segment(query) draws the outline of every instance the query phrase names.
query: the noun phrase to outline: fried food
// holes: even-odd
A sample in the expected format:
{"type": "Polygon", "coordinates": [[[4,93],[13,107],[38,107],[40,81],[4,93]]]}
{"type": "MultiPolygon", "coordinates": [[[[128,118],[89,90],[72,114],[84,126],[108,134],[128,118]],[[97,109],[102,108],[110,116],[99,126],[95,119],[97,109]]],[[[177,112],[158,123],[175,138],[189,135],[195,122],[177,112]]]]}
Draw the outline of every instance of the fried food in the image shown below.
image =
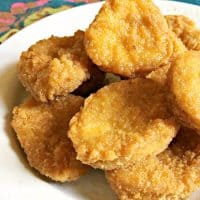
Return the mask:
{"type": "Polygon", "coordinates": [[[173,49],[172,41],[169,35],[169,29],[165,18],[151,0],[111,0],[113,1],[107,0],[90,26],[86,31],[85,36],[85,44],[86,50],[89,56],[102,70],[126,77],[133,77],[135,72],[149,72],[157,68],[162,65],[166,64],[171,56],[173,49]]]}
{"type": "Polygon", "coordinates": [[[149,155],[155,155],[165,150],[177,132],[178,126],[169,113],[167,109],[166,94],[163,88],[154,82],[150,80],[138,78],[117,82],[106,86],[85,100],[84,106],[81,111],[74,116],[70,122],[69,136],[77,153],[77,159],[84,163],[92,166],[95,168],[99,168],[109,170],[129,165],[149,155]]]}
{"type": "Polygon", "coordinates": [[[167,18],[166,19],[170,28],[182,41],[189,50],[200,50],[200,30],[197,29],[196,25],[192,20],[185,16],[179,15],[169,15],[165,17],[167,18]]]}
{"type": "Polygon", "coordinates": [[[190,130],[186,129],[182,129],[176,138],[166,151],[160,154],[156,157],[150,157],[141,161],[130,167],[106,172],[106,176],[113,189],[117,194],[120,200],[180,200],[187,199],[191,192],[195,191],[200,185],[200,137],[194,132],[190,130]]]}
{"type": "Polygon", "coordinates": [[[165,16],[166,19],[170,29],[179,37],[183,34],[186,32],[184,31],[196,29],[196,24],[189,18],[185,16],[181,15],[169,15],[165,16]]]}
{"type": "Polygon", "coordinates": [[[181,39],[176,36],[172,31],[171,33],[171,37],[173,44],[173,52],[171,57],[170,62],[180,54],[181,54],[188,50],[184,44],[181,40],[181,39]]]}
{"type": "Polygon", "coordinates": [[[71,142],[67,136],[68,125],[69,121],[76,112],[78,112],[84,101],[85,100],[81,97],[70,95],[60,98],[56,100],[49,103],[44,103],[36,102],[32,97],[19,106],[14,108],[13,113],[13,118],[12,125],[17,135],[19,141],[27,156],[30,165],[37,170],[42,174],[52,179],[52,180],[64,182],[65,181],[70,181],[78,179],[79,177],[87,172],[89,168],[76,159],[76,154],[73,147],[71,142]]]}
{"type": "Polygon", "coordinates": [[[181,37],[181,38],[183,42],[189,50],[195,50],[200,51],[200,30],[187,30],[181,37]]]}
{"type": "Polygon", "coordinates": [[[178,56],[177,58],[172,64],[168,74],[168,83],[170,94],[169,98],[172,110],[174,114],[180,122],[182,122],[183,126],[187,126],[197,130],[200,134],[200,87],[199,83],[200,65],[200,52],[194,51],[188,51],[183,54],[178,56]]]}
{"type": "Polygon", "coordinates": [[[28,91],[30,91],[33,97],[37,100],[42,102],[46,102],[49,100],[54,100],[58,96],[65,96],[72,92],[76,89],[85,81],[89,80],[92,73],[96,70],[101,73],[91,61],[86,54],[83,43],[84,33],[83,31],[77,31],[74,36],[68,37],[55,37],[53,36],[48,39],[40,41],[30,47],[27,51],[22,53],[20,60],[18,64],[18,70],[19,78],[28,91]]]}
{"type": "MultiPolygon", "coordinates": [[[[166,85],[167,78],[167,74],[170,68],[171,64],[171,62],[169,62],[169,63],[163,66],[158,69],[157,69],[146,75],[146,78],[149,79],[150,79],[164,86],[166,85]]],[[[177,57],[179,55],[185,52],[187,49],[180,39],[173,33],[171,33],[171,35],[173,43],[173,53],[171,59],[171,61],[177,57]]]]}

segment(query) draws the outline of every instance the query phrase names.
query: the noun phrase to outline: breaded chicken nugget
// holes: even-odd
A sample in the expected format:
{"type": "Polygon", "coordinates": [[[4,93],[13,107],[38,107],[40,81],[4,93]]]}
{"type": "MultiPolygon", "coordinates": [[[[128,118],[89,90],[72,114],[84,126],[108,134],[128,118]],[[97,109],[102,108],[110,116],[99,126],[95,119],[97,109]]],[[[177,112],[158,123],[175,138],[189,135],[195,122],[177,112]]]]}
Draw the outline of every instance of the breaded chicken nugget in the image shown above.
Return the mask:
{"type": "Polygon", "coordinates": [[[56,181],[62,181],[60,182],[75,180],[87,172],[89,168],[76,159],[76,154],[73,147],[71,142],[67,136],[68,125],[69,121],[76,112],[78,112],[83,103],[84,99],[81,97],[70,95],[60,98],[47,104],[38,102],[31,98],[27,100],[19,106],[14,108],[13,113],[13,118],[12,125],[17,135],[19,141],[27,156],[30,165],[37,170],[42,174],[56,181]]]}
{"type": "Polygon", "coordinates": [[[183,54],[178,56],[177,59],[172,62],[171,67],[168,74],[168,83],[170,94],[169,98],[172,110],[177,119],[181,121],[183,125],[195,129],[200,133],[200,87],[199,83],[200,65],[200,52],[194,51],[188,51],[183,54]]]}
{"type": "Polygon", "coordinates": [[[170,29],[179,37],[186,31],[188,30],[195,29],[196,29],[196,24],[189,18],[185,16],[181,15],[168,15],[164,17],[166,18],[166,19],[170,29]]]}
{"type": "Polygon", "coordinates": [[[94,70],[95,66],[90,60],[86,54],[83,44],[84,32],[82,31],[77,31],[74,36],[68,37],[53,37],[53,36],[48,39],[40,41],[30,47],[27,51],[22,53],[20,60],[18,64],[18,68],[19,78],[28,91],[30,91],[32,95],[36,100],[40,101],[45,102],[49,100],[54,100],[56,96],[65,96],[76,89],[85,81],[89,80],[91,75],[95,71],[101,73],[97,68],[94,70]]]}
{"type": "Polygon", "coordinates": [[[169,29],[166,21],[158,9],[151,0],[107,0],[90,26],[86,31],[85,36],[85,44],[86,50],[89,56],[102,70],[126,77],[133,77],[135,72],[148,72],[154,70],[160,66],[167,63],[172,53],[173,47],[172,42],[169,36],[169,29]]]}
{"type": "Polygon", "coordinates": [[[150,157],[141,161],[130,167],[122,169],[110,171],[106,171],[106,176],[113,189],[117,194],[120,200],[183,200],[187,199],[191,192],[195,191],[200,185],[200,137],[196,133],[192,131],[187,129],[183,129],[178,135],[169,148],[162,153],[155,157],[150,157]]]}
{"type": "Polygon", "coordinates": [[[108,85],[101,89],[95,94],[86,99],[83,109],[73,117],[70,123],[69,136],[77,153],[77,159],[94,167],[108,170],[118,168],[127,165],[129,165],[149,155],[155,155],[163,151],[168,145],[177,132],[178,126],[167,111],[166,98],[163,88],[151,80],[142,79],[138,78],[138,79],[125,80],[108,85]]]}
{"type": "MultiPolygon", "coordinates": [[[[154,71],[153,71],[146,76],[147,79],[150,79],[164,86],[166,85],[167,78],[167,74],[170,68],[171,62],[169,62],[169,63],[159,68],[154,71]]],[[[173,46],[173,53],[171,59],[171,60],[175,59],[178,55],[183,53],[188,50],[187,49],[180,39],[173,33],[172,32],[171,38],[172,36],[173,46]]]]}

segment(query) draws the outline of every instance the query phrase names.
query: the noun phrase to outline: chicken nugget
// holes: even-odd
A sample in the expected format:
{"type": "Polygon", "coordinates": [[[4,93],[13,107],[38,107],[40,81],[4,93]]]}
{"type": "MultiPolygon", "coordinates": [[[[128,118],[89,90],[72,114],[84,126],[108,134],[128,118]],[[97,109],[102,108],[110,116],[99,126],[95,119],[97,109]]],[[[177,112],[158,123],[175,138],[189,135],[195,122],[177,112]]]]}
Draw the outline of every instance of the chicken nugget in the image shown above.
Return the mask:
{"type": "Polygon", "coordinates": [[[70,95],[57,99],[48,103],[44,103],[36,102],[32,97],[19,106],[14,108],[13,112],[13,116],[12,125],[17,135],[19,141],[27,156],[30,166],[34,168],[44,175],[56,181],[62,181],[60,182],[76,180],[88,171],[88,166],[82,164],[80,161],[76,160],[76,154],[73,147],[71,142],[68,138],[67,134],[69,121],[76,112],[78,112],[84,101],[85,100],[81,97],[70,95]]]}
{"type": "Polygon", "coordinates": [[[135,72],[149,72],[167,63],[173,51],[173,47],[171,39],[169,35],[169,29],[165,18],[151,0],[107,0],[92,23],[86,31],[85,36],[85,44],[86,50],[89,56],[102,70],[126,77],[133,77],[135,72]]]}
{"type": "Polygon", "coordinates": [[[135,79],[125,80],[119,82],[113,83],[101,89],[94,94],[87,98],[81,111],[74,116],[70,122],[69,136],[77,153],[77,159],[96,168],[106,169],[109,170],[129,165],[149,155],[155,155],[163,151],[168,145],[177,132],[178,126],[169,113],[168,114],[165,92],[161,86],[150,80],[139,78],[135,79]]]}
{"type": "Polygon", "coordinates": [[[190,130],[186,129],[182,129],[178,134],[167,150],[155,157],[149,157],[139,162],[132,166],[122,169],[115,170],[106,172],[106,176],[108,181],[111,185],[112,189],[116,192],[120,200],[184,200],[188,198],[188,196],[200,186],[200,137],[194,132],[190,130]]]}
{"type": "Polygon", "coordinates": [[[200,86],[199,82],[200,66],[200,52],[188,51],[181,55],[180,55],[172,62],[170,70],[169,70],[167,83],[169,88],[170,93],[169,98],[170,106],[174,114],[177,118],[182,124],[183,126],[187,126],[194,129],[200,133],[200,86]]]}
{"type": "Polygon", "coordinates": [[[58,96],[65,96],[76,89],[85,81],[89,80],[91,75],[94,71],[94,69],[100,73],[101,73],[91,61],[86,54],[83,43],[84,33],[83,31],[77,31],[74,36],[68,37],[55,37],[53,36],[48,39],[42,40],[31,46],[27,51],[22,53],[20,60],[18,64],[18,70],[19,78],[22,83],[35,99],[42,102],[46,102],[49,100],[54,100],[58,96]]]}
{"type": "Polygon", "coordinates": [[[176,37],[180,37],[185,31],[193,29],[196,29],[196,24],[189,18],[185,16],[181,15],[166,15],[165,17],[167,21],[169,28],[178,36],[176,37]]]}

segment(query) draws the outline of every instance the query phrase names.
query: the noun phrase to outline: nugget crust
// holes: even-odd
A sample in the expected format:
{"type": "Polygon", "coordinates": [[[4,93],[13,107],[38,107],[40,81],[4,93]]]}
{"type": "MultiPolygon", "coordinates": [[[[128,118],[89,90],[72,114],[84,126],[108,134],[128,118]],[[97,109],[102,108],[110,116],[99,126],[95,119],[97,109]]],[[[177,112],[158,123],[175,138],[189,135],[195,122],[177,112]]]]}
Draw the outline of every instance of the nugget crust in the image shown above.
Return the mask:
{"type": "Polygon", "coordinates": [[[136,1],[128,0],[107,0],[105,4],[102,7],[95,19],[87,30],[85,36],[85,44],[86,50],[89,56],[93,61],[96,64],[104,71],[113,73],[128,77],[133,77],[135,72],[148,72],[154,70],[168,61],[172,53],[172,49],[173,47],[172,42],[169,36],[169,31],[167,23],[157,7],[153,3],[151,0],[134,0],[136,1]]]}
{"type": "Polygon", "coordinates": [[[186,47],[190,50],[193,50],[200,51],[200,30],[187,30],[189,31],[185,31],[185,33],[181,35],[181,38],[186,47]]]}
{"type": "Polygon", "coordinates": [[[168,85],[170,93],[169,98],[170,103],[174,114],[180,122],[182,122],[183,126],[187,126],[191,128],[196,129],[200,134],[200,103],[199,105],[200,99],[200,85],[199,87],[200,81],[199,77],[200,71],[200,52],[194,51],[188,51],[183,54],[178,56],[177,58],[172,64],[168,74],[168,85]]]}
{"type": "Polygon", "coordinates": [[[162,85],[162,86],[166,86],[167,78],[167,74],[170,68],[171,64],[171,62],[172,61],[179,55],[187,51],[187,49],[181,40],[173,33],[171,33],[171,37],[173,42],[173,53],[171,59],[171,60],[169,63],[159,68],[154,71],[153,71],[147,75],[146,76],[147,79],[150,79],[162,85]]]}
{"type": "Polygon", "coordinates": [[[106,172],[106,176],[113,189],[117,194],[120,200],[183,200],[187,199],[191,192],[195,191],[200,185],[200,137],[196,133],[192,131],[187,129],[183,129],[178,135],[168,149],[163,152],[156,157],[150,157],[130,167],[106,172]]]}
{"type": "Polygon", "coordinates": [[[69,121],[76,112],[78,112],[83,103],[83,98],[77,96],[69,95],[69,96],[60,98],[48,104],[46,103],[40,103],[31,98],[27,100],[19,106],[14,108],[13,112],[13,116],[12,125],[17,135],[19,141],[27,156],[30,165],[37,170],[42,174],[56,181],[62,181],[60,182],[75,180],[88,171],[88,167],[82,164],[80,161],[76,160],[76,154],[72,145],[71,141],[67,138],[68,125],[69,121]]]}
{"type": "Polygon", "coordinates": [[[164,17],[166,18],[166,19],[170,29],[179,37],[183,34],[184,34],[184,32],[188,30],[195,29],[196,27],[195,23],[189,18],[185,16],[181,15],[168,15],[164,17]]]}
{"type": "Polygon", "coordinates": [[[90,73],[95,66],[92,63],[86,54],[83,44],[84,32],[82,31],[77,31],[74,36],[68,37],[55,37],[53,36],[48,39],[42,40],[31,46],[27,51],[23,52],[20,58],[18,65],[18,70],[19,78],[22,83],[35,99],[39,101],[45,102],[49,100],[54,100],[56,96],[65,96],[76,89],[85,81],[90,79],[90,73]]]}
{"type": "Polygon", "coordinates": [[[83,162],[88,164],[96,168],[107,169],[113,169],[132,164],[132,163],[141,159],[148,155],[155,155],[163,151],[168,145],[176,134],[178,127],[167,110],[165,95],[164,89],[152,81],[138,78],[139,79],[126,80],[111,84],[101,89],[95,94],[86,99],[83,109],[73,117],[70,123],[69,137],[72,141],[77,154],[77,158],[83,162]]]}
{"type": "Polygon", "coordinates": [[[186,47],[190,50],[200,50],[200,30],[197,29],[196,25],[192,20],[185,16],[179,15],[169,15],[165,17],[167,21],[170,29],[180,38],[186,47]]]}

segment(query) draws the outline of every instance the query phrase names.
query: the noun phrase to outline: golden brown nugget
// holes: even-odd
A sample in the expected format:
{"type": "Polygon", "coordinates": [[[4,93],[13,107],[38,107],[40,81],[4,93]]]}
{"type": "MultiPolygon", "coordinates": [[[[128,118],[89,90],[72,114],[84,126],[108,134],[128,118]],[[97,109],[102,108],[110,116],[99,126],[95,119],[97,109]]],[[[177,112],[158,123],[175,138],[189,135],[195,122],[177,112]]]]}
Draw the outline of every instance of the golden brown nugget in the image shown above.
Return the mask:
{"type": "Polygon", "coordinates": [[[154,82],[149,80],[139,78],[137,79],[125,80],[108,85],[101,89],[95,94],[86,99],[83,109],[73,117],[70,123],[69,136],[77,153],[77,158],[84,163],[94,167],[109,170],[129,165],[149,155],[155,155],[163,151],[168,145],[177,132],[178,126],[167,110],[166,95],[163,88],[154,82]]]}
{"type": "Polygon", "coordinates": [[[169,29],[166,21],[158,9],[151,0],[107,0],[90,26],[86,31],[85,36],[85,44],[86,50],[89,56],[102,70],[126,77],[133,77],[135,72],[149,72],[157,68],[162,65],[167,63],[172,53],[173,47],[172,42],[169,36],[169,29]]]}
{"type": "Polygon", "coordinates": [[[30,165],[37,170],[42,174],[52,179],[52,180],[64,182],[65,181],[70,181],[78,179],[79,177],[87,172],[89,168],[76,159],[76,154],[73,147],[71,142],[67,136],[68,125],[69,121],[76,112],[78,112],[84,101],[85,100],[81,97],[70,95],[60,98],[47,104],[38,102],[31,98],[27,100],[19,106],[14,108],[13,113],[13,118],[12,125],[17,135],[19,141],[27,156],[30,165]]]}
{"type": "Polygon", "coordinates": [[[177,119],[185,126],[195,129],[200,133],[200,86],[199,82],[200,66],[200,52],[194,51],[188,51],[183,54],[178,56],[177,58],[172,64],[168,74],[168,84],[170,93],[169,98],[172,110],[177,119]]]}
{"type": "Polygon", "coordinates": [[[113,189],[116,193],[120,200],[186,200],[192,192],[196,190],[200,185],[200,137],[196,133],[192,131],[187,129],[183,129],[178,135],[172,143],[167,150],[160,154],[156,157],[150,157],[130,167],[106,172],[106,176],[113,189]]]}
{"type": "Polygon", "coordinates": [[[196,29],[196,24],[189,18],[185,16],[181,15],[169,15],[165,16],[166,19],[170,29],[179,37],[183,34],[184,34],[185,31],[189,30],[196,29]]]}
{"type": "Polygon", "coordinates": [[[19,78],[28,91],[30,91],[32,95],[36,100],[40,101],[45,102],[49,100],[54,100],[58,96],[65,96],[76,89],[85,81],[89,80],[90,76],[94,76],[93,72],[94,72],[93,68],[100,73],[101,73],[91,61],[86,54],[83,44],[84,32],[82,31],[77,31],[74,36],[68,37],[55,37],[53,36],[48,39],[40,41],[33,45],[26,51],[22,53],[20,60],[18,64],[18,68],[19,78]]]}

